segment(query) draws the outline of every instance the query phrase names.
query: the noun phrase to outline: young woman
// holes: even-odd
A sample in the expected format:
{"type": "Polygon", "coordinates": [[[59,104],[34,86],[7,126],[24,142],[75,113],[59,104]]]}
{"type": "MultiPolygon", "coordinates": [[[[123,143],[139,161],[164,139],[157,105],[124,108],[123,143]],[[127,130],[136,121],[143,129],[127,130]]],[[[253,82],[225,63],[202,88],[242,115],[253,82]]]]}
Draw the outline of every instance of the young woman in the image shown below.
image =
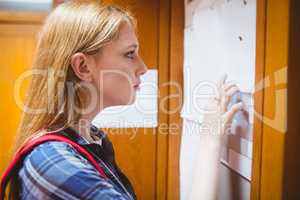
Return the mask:
{"type": "MultiPolygon", "coordinates": [[[[32,140],[49,133],[55,133],[67,137],[87,150],[97,161],[108,178],[101,176],[82,154],[80,154],[69,144],[57,141],[51,141],[43,143],[34,148],[24,159],[21,166],[11,184],[11,198],[16,199],[118,199],[136,199],[133,187],[118,167],[115,161],[113,147],[105,133],[90,125],[92,120],[101,110],[110,106],[132,104],[135,99],[135,95],[140,83],[140,76],[146,72],[147,68],[138,53],[139,45],[135,30],[135,19],[127,12],[112,6],[105,6],[93,1],[85,1],[73,0],[58,6],[48,17],[40,34],[32,71],[32,80],[27,95],[26,103],[18,133],[16,150],[32,140]]],[[[220,98],[215,101],[215,105],[225,108],[231,95],[239,89],[235,85],[222,81],[220,98]]],[[[221,109],[216,116],[222,116],[225,122],[230,122],[235,112],[242,108],[242,104],[235,104],[231,110],[221,109]]],[[[212,171],[212,177],[199,175],[198,179],[214,188],[216,172],[212,171]]],[[[213,139],[209,144],[218,145],[220,140],[213,139]]],[[[206,156],[216,158],[217,154],[208,152],[206,156]]],[[[218,136],[224,130],[215,130],[218,136]]],[[[203,148],[204,152],[206,147],[204,142],[203,148]]],[[[206,163],[202,163],[205,169],[206,163]]],[[[211,116],[206,119],[211,120],[211,116]]],[[[196,189],[193,193],[198,193],[196,189]]]]}

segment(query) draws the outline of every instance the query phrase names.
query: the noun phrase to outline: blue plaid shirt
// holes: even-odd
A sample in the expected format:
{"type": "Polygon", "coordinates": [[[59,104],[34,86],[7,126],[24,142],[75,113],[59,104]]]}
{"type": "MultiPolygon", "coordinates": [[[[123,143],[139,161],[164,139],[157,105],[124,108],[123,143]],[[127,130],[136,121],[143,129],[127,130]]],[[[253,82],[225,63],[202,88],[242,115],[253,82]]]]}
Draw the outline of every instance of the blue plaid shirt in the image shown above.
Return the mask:
{"type": "MultiPolygon", "coordinates": [[[[23,164],[18,173],[18,175],[20,186],[20,199],[26,200],[45,199],[68,199],[73,200],[86,199],[121,200],[136,199],[134,191],[130,191],[131,185],[125,175],[121,173],[117,167],[112,167],[114,164],[114,156],[106,158],[112,162],[104,162],[108,168],[103,167],[103,159],[98,160],[106,175],[111,175],[111,171],[118,179],[117,181],[114,177],[106,179],[102,178],[92,165],[70,145],[63,142],[53,141],[49,141],[34,148],[34,149],[24,160],[23,164]],[[118,180],[122,181],[123,179],[123,184],[119,184],[118,180]]],[[[103,146],[95,143],[89,143],[83,138],[76,133],[75,141],[80,145],[91,148],[103,146]]],[[[100,152],[94,151],[95,154],[100,152]]],[[[110,151],[114,151],[112,147],[110,151]]]]}

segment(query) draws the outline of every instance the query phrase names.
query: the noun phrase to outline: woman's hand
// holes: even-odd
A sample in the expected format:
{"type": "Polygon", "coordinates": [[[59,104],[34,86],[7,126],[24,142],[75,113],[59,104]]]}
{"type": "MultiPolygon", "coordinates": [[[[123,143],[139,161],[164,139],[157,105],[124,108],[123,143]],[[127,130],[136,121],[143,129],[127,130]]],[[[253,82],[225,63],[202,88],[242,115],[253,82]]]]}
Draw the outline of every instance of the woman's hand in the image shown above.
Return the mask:
{"type": "Polygon", "coordinates": [[[242,101],[239,100],[228,108],[231,99],[234,95],[238,95],[239,91],[240,91],[237,85],[232,82],[226,82],[227,75],[223,75],[219,82],[217,86],[217,92],[209,101],[204,111],[202,127],[206,127],[204,134],[212,135],[217,136],[221,136],[228,135],[230,132],[231,124],[235,114],[239,111],[243,109],[244,105],[242,101]]]}

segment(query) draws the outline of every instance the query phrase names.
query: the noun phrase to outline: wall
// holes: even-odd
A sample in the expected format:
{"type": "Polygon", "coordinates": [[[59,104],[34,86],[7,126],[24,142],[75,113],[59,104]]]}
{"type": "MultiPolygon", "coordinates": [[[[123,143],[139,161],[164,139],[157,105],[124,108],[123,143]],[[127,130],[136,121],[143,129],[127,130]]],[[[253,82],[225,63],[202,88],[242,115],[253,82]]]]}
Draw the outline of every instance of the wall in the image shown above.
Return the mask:
{"type": "MultiPolygon", "coordinates": [[[[199,85],[205,82],[209,84],[214,84],[225,71],[228,74],[229,80],[233,81],[238,84],[247,101],[247,106],[249,113],[249,118],[242,133],[234,132],[228,139],[224,146],[222,158],[222,162],[220,162],[220,182],[219,199],[226,199],[230,200],[235,199],[250,199],[250,188],[252,157],[252,140],[253,106],[252,95],[254,91],[255,71],[255,45],[256,23],[256,0],[186,0],[185,13],[184,66],[184,106],[181,115],[186,120],[192,120],[201,123],[201,116],[199,110],[203,101],[193,98],[203,91],[197,90],[199,85]]],[[[197,154],[196,149],[197,145],[194,141],[194,136],[190,134],[189,130],[183,129],[180,160],[181,164],[181,189],[181,199],[186,199],[190,182],[189,179],[193,174],[193,163],[197,154]]],[[[237,125],[240,123],[235,121],[237,125]]]]}

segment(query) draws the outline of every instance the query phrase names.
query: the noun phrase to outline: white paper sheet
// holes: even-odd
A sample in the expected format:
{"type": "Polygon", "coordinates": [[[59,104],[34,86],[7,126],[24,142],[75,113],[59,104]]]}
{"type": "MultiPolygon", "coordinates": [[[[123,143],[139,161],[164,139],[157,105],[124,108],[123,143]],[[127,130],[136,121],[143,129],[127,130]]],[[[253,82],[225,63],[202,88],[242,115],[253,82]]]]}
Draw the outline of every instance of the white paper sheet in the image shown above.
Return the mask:
{"type": "MultiPolygon", "coordinates": [[[[242,92],[253,94],[255,87],[255,59],[256,27],[256,0],[250,0],[245,1],[239,0],[186,0],[186,21],[184,43],[184,105],[181,114],[185,122],[192,120],[201,124],[203,116],[201,112],[205,102],[205,100],[197,98],[209,94],[213,91],[210,86],[215,85],[224,72],[228,75],[229,81],[234,81],[240,88],[242,92]]],[[[244,137],[230,138],[230,145],[238,144],[240,151],[226,147],[227,157],[223,158],[223,162],[249,180],[251,179],[252,138],[244,137]]],[[[183,131],[181,147],[181,158],[180,162],[181,176],[181,198],[185,200],[190,184],[189,179],[193,174],[193,165],[197,152],[194,151],[199,144],[192,133],[192,136],[188,129],[188,123],[184,123],[183,131]]],[[[249,105],[250,110],[249,123],[253,123],[253,105],[249,105]]]]}
{"type": "Polygon", "coordinates": [[[198,86],[205,82],[212,83],[216,83],[223,74],[227,73],[230,80],[235,82],[243,92],[254,92],[255,58],[255,37],[256,31],[255,27],[256,21],[256,5],[254,0],[248,1],[247,5],[243,5],[243,1],[215,1],[211,0],[213,6],[208,6],[207,1],[193,0],[186,8],[187,14],[193,19],[189,19],[191,25],[185,29],[184,54],[184,74],[185,86],[184,105],[182,113],[185,117],[189,117],[196,120],[199,119],[199,107],[201,103],[194,100],[194,96],[202,92],[198,86]],[[196,6],[200,7],[198,9],[192,8],[196,6]],[[201,6],[203,2],[207,6],[201,6]],[[191,10],[194,14],[189,13],[191,10]]]}

